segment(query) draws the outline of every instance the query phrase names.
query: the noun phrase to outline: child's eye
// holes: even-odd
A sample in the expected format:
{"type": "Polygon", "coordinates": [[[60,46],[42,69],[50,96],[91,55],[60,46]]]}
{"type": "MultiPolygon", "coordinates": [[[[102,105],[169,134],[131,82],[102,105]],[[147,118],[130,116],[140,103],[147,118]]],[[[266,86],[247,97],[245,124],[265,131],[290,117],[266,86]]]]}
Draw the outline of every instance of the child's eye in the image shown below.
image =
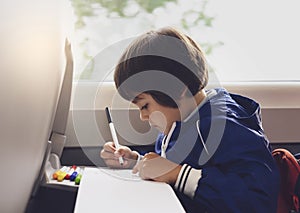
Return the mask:
{"type": "Polygon", "coordinates": [[[143,105],[140,110],[148,109],[148,103],[144,105],[143,105]]]}

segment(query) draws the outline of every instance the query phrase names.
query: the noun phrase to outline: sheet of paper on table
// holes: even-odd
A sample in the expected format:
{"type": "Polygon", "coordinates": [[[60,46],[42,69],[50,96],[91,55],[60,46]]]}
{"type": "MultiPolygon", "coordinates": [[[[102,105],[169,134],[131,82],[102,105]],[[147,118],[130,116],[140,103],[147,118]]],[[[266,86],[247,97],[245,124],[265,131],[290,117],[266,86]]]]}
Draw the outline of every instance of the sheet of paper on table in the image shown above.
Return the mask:
{"type": "Polygon", "coordinates": [[[92,168],[86,167],[81,182],[78,192],[77,198],[74,211],[75,213],[94,212],[129,212],[133,213],[135,212],[142,213],[165,212],[177,212],[175,213],[185,212],[181,204],[175,194],[172,188],[168,184],[150,181],[141,180],[139,176],[132,174],[130,170],[115,170],[104,168],[92,168]]]}

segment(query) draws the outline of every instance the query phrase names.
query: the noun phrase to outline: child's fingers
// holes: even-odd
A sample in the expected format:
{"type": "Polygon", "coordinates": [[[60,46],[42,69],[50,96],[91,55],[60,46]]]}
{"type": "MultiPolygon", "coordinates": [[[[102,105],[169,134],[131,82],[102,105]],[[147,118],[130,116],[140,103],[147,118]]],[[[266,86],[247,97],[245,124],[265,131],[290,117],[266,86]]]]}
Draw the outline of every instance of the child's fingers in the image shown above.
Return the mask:
{"type": "Polygon", "coordinates": [[[127,158],[130,154],[130,150],[128,150],[128,148],[124,146],[120,146],[119,149],[115,150],[115,151],[114,153],[116,157],[121,157],[126,156],[127,158]]]}
{"type": "Polygon", "coordinates": [[[104,159],[105,162],[108,167],[115,168],[128,168],[129,166],[129,161],[126,159],[124,159],[124,163],[121,165],[119,161],[119,158],[107,158],[109,159],[104,159]]]}
{"type": "Polygon", "coordinates": [[[100,157],[104,159],[113,158],[114,158],[115,153],[114,155],[114,153],[116,150],[113,143],[112,142],[108,142],[104,144],[103,148],[100,153],[100,157]]]}
{"type": "Polygon", "coordinates": [[[106,159],[105,162],[108,167],[113,168],[122,168],[122,165],[120,165],[119,161],[116,159],[109,158],[111,159],[106,159]]]}
{"type": "Polygon", "coordinates": [[[100,157],[104,159],[114,158],[114,153],[113,152],[109,152],[103,149],[100,153],[100,157]]]}
{"type": "Polygon", "coordinates": [[[140,169],[141,162],[138,163],[133,167],[132,172],[133,174],[137,174],[139,171],[139,167],[140,169]]]}
{"type": "Polygon", "coordinates": [[[114,153],[116,150],[115,146],[113,142],[108,142],[104,144],[103,148],[105,151],[114,153]]]}

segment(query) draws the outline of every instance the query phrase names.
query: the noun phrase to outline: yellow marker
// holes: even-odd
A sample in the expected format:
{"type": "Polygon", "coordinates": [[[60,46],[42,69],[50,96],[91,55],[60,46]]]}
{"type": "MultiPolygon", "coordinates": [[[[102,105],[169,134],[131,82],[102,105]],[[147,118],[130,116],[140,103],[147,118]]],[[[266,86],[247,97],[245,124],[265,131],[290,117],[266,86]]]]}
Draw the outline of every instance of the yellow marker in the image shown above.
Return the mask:
{"type": "Polygon", "coordinates": [[[68,166],[65,170],[59,173],[57,179],[59,182],[63,181],[66,176],[68,173],[70,169],[68,166]]]}
{"type": "Polygon", "coordinates": [[[66,166],[62,167],[62,168],[58,170],[54,173],[53,173],[52,177],[53,175],[53,179],[57,179],[60,173],[65,172],[67,170],[67,166],[66,166]]]}

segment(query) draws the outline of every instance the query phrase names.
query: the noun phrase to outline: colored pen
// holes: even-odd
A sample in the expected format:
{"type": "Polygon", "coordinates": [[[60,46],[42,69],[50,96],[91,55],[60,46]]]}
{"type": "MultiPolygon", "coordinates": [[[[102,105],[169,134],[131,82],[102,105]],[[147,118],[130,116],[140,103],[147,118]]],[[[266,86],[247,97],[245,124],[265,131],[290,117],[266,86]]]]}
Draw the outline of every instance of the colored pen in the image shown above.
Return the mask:
{"type": "Polygon", "coordinates": [[[76,176],[75,180],[75,184],[78,185],[79,185],[82,177],[82,174],[80,173],[76,176]]]}
{"type": "Polygon", "coordinates": [[[80,171],[80,167],[77,167],[70,177],[70,181],[75,181],[76,178],[80,171]]]}
{"type": "MultiPolygon", "coordinates": [[[[105,108],[107,118],[109,125],[110,130],[114,144],[115,144],[116,149],[119,149],[120,146],[119,143],[116,132],[114,126],[113,122],[112,121],[111,115],[108,107],[105,108]]],[[[124,161],[122,157],[120,155],[119,160],[120,165],[123,165],[124,163],[124,161]]]]}
{"type": "Polygon", "coordinates": [[[57,179],[60,173],[61,174],[63,172],[64,172],[69,168],[67,166],[63,166],[62,168],[58,170],[54,173],[53,173],[52,177],[54,178],[52,179],[57,179]]]}
{"type": "Polygon", "coordinates": [[[73,165],[68,173],[66,174],[65,179],[68,180],[69,180],[71,175],[72,175],[76,168],[76,167],[77,166],[73,165]]]}
{"type": "Polygon", "coordinates": [[[66,170],[59,173],[57,178],[57,182],[58,181],[60,182],[64,180],[66,176],[70,169],[68,166],[66,170]]]}

